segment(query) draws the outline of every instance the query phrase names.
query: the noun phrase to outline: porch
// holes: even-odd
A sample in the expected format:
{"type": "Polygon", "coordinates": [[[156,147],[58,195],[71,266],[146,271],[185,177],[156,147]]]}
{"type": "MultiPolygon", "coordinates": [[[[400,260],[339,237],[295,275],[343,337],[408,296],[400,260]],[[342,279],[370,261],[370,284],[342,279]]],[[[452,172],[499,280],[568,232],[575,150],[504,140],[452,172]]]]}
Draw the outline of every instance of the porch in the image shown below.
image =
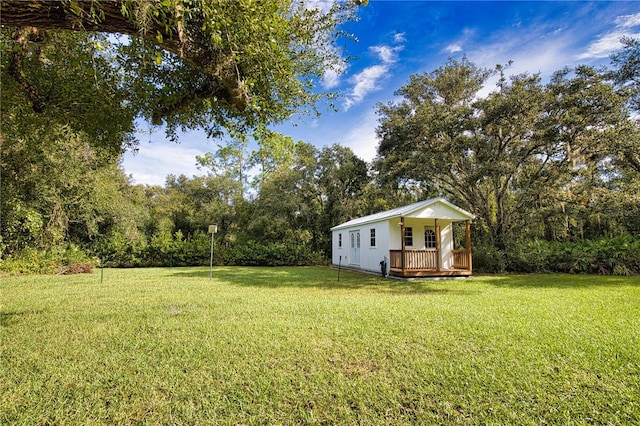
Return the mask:
{"type": "Polygon", "coordinates": [[[441,276],[468,276],[472,274],[472,269],[471,252],[466,249],[452,250],[453,259],[452,268],[442,268],[439,261],[440,257],[439,250],[419,249],[406,249],[404,250],[390,250],[389,263],[389,271],[390,275],[401,277],[418,277],[441,276]]]}
{"type": "Polygon", "coordinates": [[[446,267],[443,266],[443,248],[440,222],[438,218],[434,219],[434,233],[435,241],[434,248],[414,249],[406,247],[407,234],[405,230],[405,218],[401,217],[400,225],[401,229],[401,250],[390,250],[390,258],[389,271],[390,275],[401,277],[455,276],[468,276],[472,274],[472,261],[470,227],[470,220],[465,220],[465,249],[453,249],[453,247],[445,249],[447,255],[451,255],[450,259],[445,263],[446,267]]]}

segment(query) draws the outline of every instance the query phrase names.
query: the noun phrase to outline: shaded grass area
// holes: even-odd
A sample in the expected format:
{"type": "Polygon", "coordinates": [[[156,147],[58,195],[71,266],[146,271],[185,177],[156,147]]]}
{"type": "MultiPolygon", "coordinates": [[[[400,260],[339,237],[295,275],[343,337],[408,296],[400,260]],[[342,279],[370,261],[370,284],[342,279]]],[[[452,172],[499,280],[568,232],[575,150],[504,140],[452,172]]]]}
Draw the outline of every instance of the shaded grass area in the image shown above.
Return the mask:
{"type": "Polygon", "coordinates": [[[106,270],[102,285],[97,270],[93,275],[3,278],[0,282],[1,343],[0,396],[0,424],[203,424],[488,424],[635,424],[640,423],[640,277],[609,277],[556,275],[492,276],[450,281],[399,281],[342,271],[339,283],[336,270],[317,267],[291,268],[216,268],[210,281],[208,268],[106,270]]]}

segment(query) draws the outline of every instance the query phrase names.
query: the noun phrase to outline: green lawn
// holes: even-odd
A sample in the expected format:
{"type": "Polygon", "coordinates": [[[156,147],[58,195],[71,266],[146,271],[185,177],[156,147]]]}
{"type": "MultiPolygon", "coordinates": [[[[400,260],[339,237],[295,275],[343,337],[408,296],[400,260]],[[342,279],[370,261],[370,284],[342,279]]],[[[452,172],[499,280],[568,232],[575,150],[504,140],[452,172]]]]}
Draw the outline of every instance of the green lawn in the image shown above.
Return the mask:
{"type": "Polygon", "coordinates": [[[307,268],[216,268],[210,281],[208,268],[107,269],[100,284],[100,270],[88,275],[3,278],[0,282],[0,424],[540,424],[640,424],[640,278],[556,275],[492,276],[460,280],[402,282],[342,271],[340,283],[333,269],[311,267],[307,268]]]}

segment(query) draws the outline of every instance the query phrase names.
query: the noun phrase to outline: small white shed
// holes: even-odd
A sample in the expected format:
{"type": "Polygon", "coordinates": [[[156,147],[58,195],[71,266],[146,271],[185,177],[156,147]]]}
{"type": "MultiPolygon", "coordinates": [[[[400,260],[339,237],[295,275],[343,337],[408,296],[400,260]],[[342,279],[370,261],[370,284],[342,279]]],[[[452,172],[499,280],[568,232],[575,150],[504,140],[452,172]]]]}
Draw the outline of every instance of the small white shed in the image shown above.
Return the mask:
{"type": "Polygon", "coordinates": [[[466,276],[472,274],[472,262],[470,236],[470,222],[476,217],[468,212],[439,197],[348,221],[332,228],[332,264],[353,269],[387,274],[402,277],[447,276],[466,276]],[[454,236],[453,227],[460,223],[464,223],[464,247],[456,249],[454,245],[454,236]]]}

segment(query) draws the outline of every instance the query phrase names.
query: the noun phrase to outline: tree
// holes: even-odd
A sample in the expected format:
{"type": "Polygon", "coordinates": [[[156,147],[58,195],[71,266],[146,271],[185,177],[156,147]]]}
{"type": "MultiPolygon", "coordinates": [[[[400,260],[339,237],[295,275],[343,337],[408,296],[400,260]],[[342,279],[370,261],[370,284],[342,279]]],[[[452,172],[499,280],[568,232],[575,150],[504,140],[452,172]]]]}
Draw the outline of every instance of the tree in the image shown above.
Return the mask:
{"type": "MultiPolygon", "coordinates": [[[[547,86],[542,85],[538,76],[525,74],[505,78],[503,66],[495,68],[499,78],[496,90],[484,97],[478,95],[492,71],[481,69],[465,59],[461,61],[452,60],[434,72],[411,77],[411,81],[396,93],[404,97],[401,102],[378,106],[382,121],[377,133],[381,139],[376,167],[381,174],[391,173],[399,179],[410,179],[420,182],[431,182],[440,194],[445,194],[478,215],[477,232],[485,229],[493,246],[503,251],[515,236],[539,236],[542,228],[559,219],[568,217],[564,207],[572,210],[578,235],[582,232],[593,197],[593,188],[604,188],[603,167],[621,156],[620,141],[625,141],[631,135],[629,117],[624,105],[624,100],[606,80],[604,75],[587,66],[563,70],[555,74],[547,86]]],[[[575,230],[566,228],[566,232],[546,232],[547,237],[571,238],[575,230]]]]}
{"type": "MultiPolygon", "coordinates": [[[[611,56],[611,61],[614,67],[611,76],[616,84],[621,88],[623,96],[628,97],[630,107],[637,112],[640,112],[640,39],[634,38],[622,38],[623,48],[611,56]]],[[[640,174],[640,150],[632,144],[628,144],[628,146],[623,147],[624,157],[622,159],[626,165],[640,174]]],[[[638,121],[635,122],[637,127],[638,121]]]]}
{"type": "Polygon", "coordinates": [[[259,169],[254,179],[253,186],[259,191],[262,184],[272,174],[282,167],[287,167],[293,161],[295,150],[295,142],[291,137],[267,130],[263,130],[256,136],[258,149],[253,152],[251,156],[251,165],[255,166],[259,169]]]}
{"type": "Polygon", "coordinates": [[[116,228],[133,238],[135,226],[131,226],[129,215],[139,211],[127,202],[126,193],[130,184],[118,166],[121,150],[132,142],[134,112],[123,100],[127,97],[119,87],[120,77],[111,72],[110,56],[99,54],[95,46],[103,41],[102,37],[76,33],[51,33],[41,37],[39,45],[28,45],[29,54],[20,58],[21,67],[14,69],[10,66],[13,54],[3,54],[0,74],[2,89],[1,170],[2,238],[7,253],[18,253],[25,248],[40,250],[58,249],[70,243],[86,246],[116,228]],[[31,103],[25,98],[20,78],[35,82],[41,90],[31,103]],[[34,111],[33,104],[42,106],[38,112],[34,111]],[[19,72],[20,79],[9,75],[19,72]],[[36,97],[42,95],[42,103],[36,97]]]}
{"type": "Polygon", "coordinates": [[[250,157],[247,147],[247,142],[242,138],[232,139],[226,146],[221,147],[214,153],[207,152],[205,155],[196,157],[198,168],[207,170],[208,176],[214,177],[221,182],[215,186],[219,188],[221,197],[227,205],[231,205],[243,198],[246,192],[248,184],[248,173],[251,166],[250,157]]]}
{"type": "Polygon", "coordinates": [[[171,135],[179,128],[203,127],[213,134],[219,134],[222,126],[231,129],[254,127],[261,123],[277,122],[289,117],[292,113],[305,111],[324,95],[311,90],[327,69],[342,70],[343,60],[332,46],[341,23],[353,18],[355,8],[361,1],[335,3],[329,11],[309,8],[303,0],[271,0],[257,4],[250,0],[212,2],[205,0],[114,0],[110,1],[36,0],[3,0],[0,4],[4,32],[3,39],[10,72],[29,100],[35,111],[42,111],[56,101],[45,96],[48,82],[32,78],[28,69],[36,61],[24,62],[37,57],[38,45],[51,36],[51,30],[124,34],[127,38],[110,38],[110,43],[100,43],[118,60],[113,65],[130,93],[126,102],[135,106],[141,115],[157,124],[164,120],[171,135]]]}
{"type": "Polygon", "coordinates": [[[614,69],[611,74],[616,84],[625,89],[629,98],[631,107],[640,112],[640,39],[634,38],[622,37],[623,48],[611,55],[611,61],[614,69]]]}
{"type": "MultiPolygon", "coordinates": [[[[540,139],[545,143],[545,155],[556,174],[551,183],[556,190],[551,192],[547,186],[538,201],[533,203],[547,239],[593,238],[602,234],[602,228],[594,233],[588,230],[596,223],[606,224],[607,220],[599,201],[605,193],[607,199],[612,193],[617,197],[621,195],[612,184],[611,176],[621,172],[620,166],[627,145],[638,138],[633,137],[633,127],[625,104],[626,100],[607,79],[606,74],[584,65],[572,69],[563,69],[554,74],[545,89],[544,112],[537,129],[540,139]]],[[[611,223],[603,229],[612,230],[611,223]]]]}
{"type": "Polygon", "coordinates": [[[130,184],[123,172],[109,154],[93,148],[84,135],[75,133],[67,126],[39,126],[29,135],[16,135],[8,124],[3,130],[12,137],[10,144],[3,140],[0,146],[0,166],[2,170],[2,197],[0,205],[0,214],[2,218],[1,240],[4,247],[3,254],[16,254],[24,249],[47,250],[62,248],[70,243],[86,247],[116,229],[133,238],[137,238],[135,220],[141,220],[145,216],[135,204],[129,202],[127,195],[130,184]]]}
{"type": "Polygon", "coordinates": [[[355,155],[350,148],[335,144],[328,147],[323,148],[318,157],[318,170],[317,177],[319,197],[321,212],[316,224],[318,235],[322,235],[322,241],[321,246],[326,256],[330,256],[331,248],[331,237],[330,228],[339,224],[366,214],[365,206],[367,201],[363,195],[364,188],[371,182],[367,163],[355,155]]]}
{"type": "MultiPolygon", "coordinates": [[[[45,129],[65,127],[94,146],[103,155],[117,156],[132,143],[136,112],[126,100],[129,96],[120,83],[122,78],[111,65],[113,56],[96,48],[99,44],[107,42],[102,36],[71,33],[49,33],[40,35],[38,44],[28,43],[24,50],[12,51],[1,56],[0,80],[2,85],[3,133],[7,144],[18,138],[32,138],[45,129]]],[[[40,138],[43,144],[47,142],[47,138],[40,138]]]]}
{"type": "Polygon", "coordinates": [[[256,198],[251,204],[243,217],[243,226],[247,231],[246,239],[262,241],[273,241],[291,243],[315,241],[314,226],[319,213],[317,182],[317,149],[309,144],[299,141],[294,146],[292,158],[285,162],[280,163],[276,168],[263,179],[256,198]]]}
{"type": "Polygon", "coordinates": [[[460,61],[451,59],[445,65],[430,73],[411,76],[409,83],[397,91],[395,95],[402,96],[402,101],[378,106],[378,114],[382,117],[377,131],[380,141],[375,167],[381,176],[392,176],[395,181],[431,182],[439,194],[447,194],[462,205],[477,213],[490,228],[493,222],[496,229],[490,229],[492,234],[499,233],[494,220],[495,206],[501,204],[494,200],[492,209],[488,198],[500,194],[486,186],[490,175],[480,160],[491,157],[487,144],[478,133],[480,119],[474,106],[474,99],[491,74],[490,70],[482,69],[464,58],[460,61]]]}
{"type": "Polygon", "coordinates": [[[398,90],[395,95],[404,97],[400,103],[378,104],[378,113],[381,117],[381,124],[377,130],[380,141],[378,148],[378,160],[375,165],[381,180],[394,180],[396,188],[411,182],[427,182],[431,181],[428,171],[456,161],[460,158],[460,149],[455,149],[455,140],[468,138],[469,132],[475,131],[477,125],[474,121],[472,102],[475,95],[481,88],[490,74],[489,70],[479,69],[465,58],[461,61],[451,60],[444,66],[431,73],[411,76],[409,83],[398,90]]]}

